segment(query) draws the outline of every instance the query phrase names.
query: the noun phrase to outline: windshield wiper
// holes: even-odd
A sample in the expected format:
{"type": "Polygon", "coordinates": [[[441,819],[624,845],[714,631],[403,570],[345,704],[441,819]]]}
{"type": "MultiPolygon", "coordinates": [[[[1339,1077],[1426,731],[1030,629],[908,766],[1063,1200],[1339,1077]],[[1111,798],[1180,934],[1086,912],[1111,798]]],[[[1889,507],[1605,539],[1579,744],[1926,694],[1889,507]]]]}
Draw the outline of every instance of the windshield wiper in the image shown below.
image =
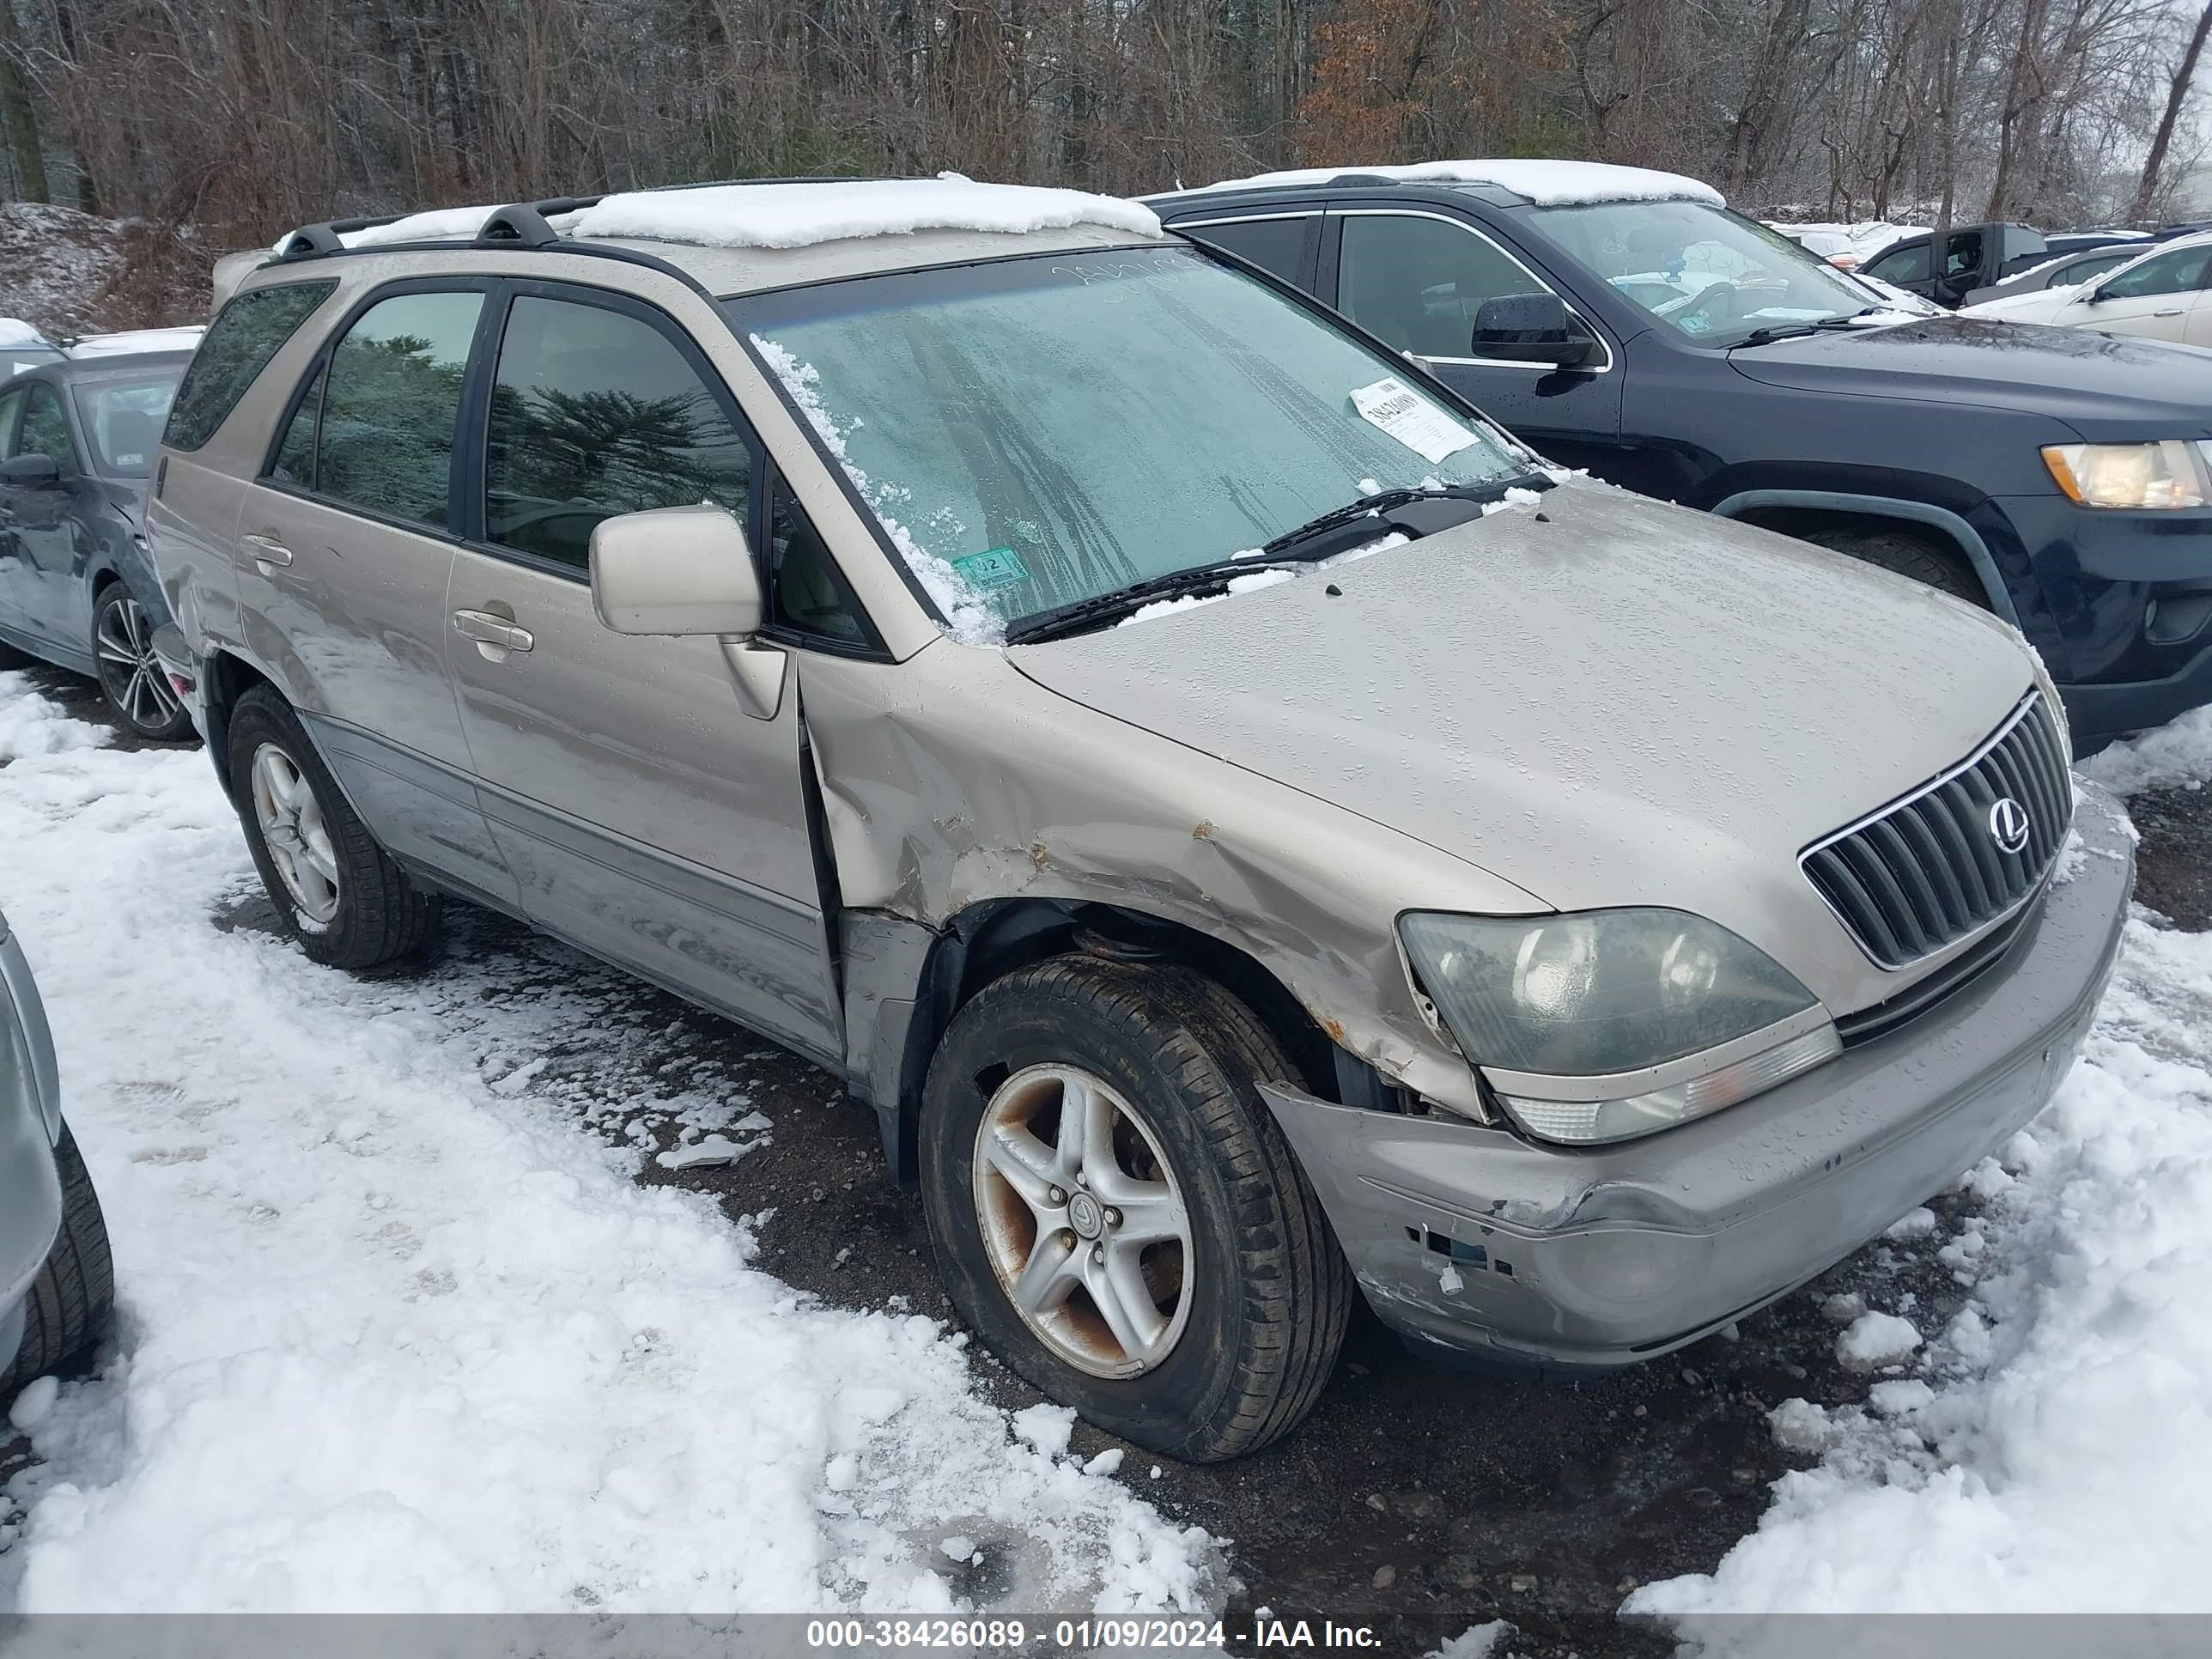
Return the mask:
{"type": "Polygon", "coordinates": [[[1753,331],[1738,343],[1738,346],[1759,346],[1785,338],[1803,337],[1826,331],[1853,327],[1858,319],[1881,312],[1887,307],[1878,305],[1869,305],[1858,311],[1843,316],[1762,326],[1753,331]]]}
{"type": "Polygon", "coordinates": [[[1131,612],[1146,604],[1222,586],[1237,575],[1289,567],[1297,562],[1252,557],[1223,560],[1171,572],[1030,616],[1008,626],[1006,635],[1009,644],[1036,642],[1080,631],[1121,613],[1131,612]]]}
{"type": "Polygon", "coordinates": [[[1009,644],[1037,642],[1084,630],[1156,601],[1224,587],[1235,576],[1266,570],[1282,570],[1319,562],[1395,532],[1413,538],[1478,516],[1480,505],[1502,499],[1509,488],[1548,489],[1552,480],[1540,472],[1531,472],[1483,484],[1390,489],[1369,495],[1325,514],[1271,540],[1254,554],[1175,570],[1030,616],[1008,626],[1009,644]],[[1475,511],[1454,514],[1448,521],[1422,522],[1426,514],[1408,518],[1401,511],[1425,501],[1472,504],[1475,511]]]}

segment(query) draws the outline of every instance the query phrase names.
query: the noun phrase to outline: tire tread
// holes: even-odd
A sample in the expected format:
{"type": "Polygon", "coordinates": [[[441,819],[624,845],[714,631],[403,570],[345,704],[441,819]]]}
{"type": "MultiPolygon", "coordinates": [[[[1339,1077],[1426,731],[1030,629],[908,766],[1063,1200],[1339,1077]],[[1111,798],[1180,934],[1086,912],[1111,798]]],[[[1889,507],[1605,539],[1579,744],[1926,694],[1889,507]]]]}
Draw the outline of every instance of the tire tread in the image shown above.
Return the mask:
{"type": "Polygon", "coordinates": [[[88,1356],[105,1329],[113,1305],[112,1254],[97,1195],[74,1139],[65,1124],[54,1155],[63,1188],[63,1222],[55,1243],[27,1299],[25,1331],[21,1346],[0,1374],[0,1404],[3,1404],[25,1384],[39,1377],[64,1371],[88,1356]]]}

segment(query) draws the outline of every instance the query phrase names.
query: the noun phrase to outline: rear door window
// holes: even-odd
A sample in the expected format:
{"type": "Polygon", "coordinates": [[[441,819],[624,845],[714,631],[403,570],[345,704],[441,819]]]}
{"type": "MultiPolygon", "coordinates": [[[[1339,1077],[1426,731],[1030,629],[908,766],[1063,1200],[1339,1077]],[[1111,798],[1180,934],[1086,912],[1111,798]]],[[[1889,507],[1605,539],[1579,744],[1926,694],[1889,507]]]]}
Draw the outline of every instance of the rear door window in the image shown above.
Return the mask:
{"type": "Polygon", "coordinates": [[[2103,275],[2134,256],[2127,252],[2099,255],[2073,263],[2060,270],[2053,285],[2079,285],[2103,275]]]}
{"type": "Polygon", "coordinates": [[[337,288],[335,279],[271,286],[237,295],[226,305],[200,342],[172,404],[162,441],[168,447],[184,450],[198,449],[211,437],[272,356],[337,288]]]}
{"type": "Polygon", "coordinates": [[[505,325],[490,400],[485,461],[485,538],[493,543],[585,571],[592,530],[606,517],[657,507],[715,501],[745,521],[753,468],[752,450],[688,357],[659,327],[625,311],[577,301],[523,295],[514,301],[505,325]]]}
{"type": "Polygon", "coordinates": [[[455,433],[466,368],[485,296],[481,291],[443,290],[398,295],[374,303],[352,324],[329,358],[316,452],[315,493],[410,525],[447,529],[455,433]]]}

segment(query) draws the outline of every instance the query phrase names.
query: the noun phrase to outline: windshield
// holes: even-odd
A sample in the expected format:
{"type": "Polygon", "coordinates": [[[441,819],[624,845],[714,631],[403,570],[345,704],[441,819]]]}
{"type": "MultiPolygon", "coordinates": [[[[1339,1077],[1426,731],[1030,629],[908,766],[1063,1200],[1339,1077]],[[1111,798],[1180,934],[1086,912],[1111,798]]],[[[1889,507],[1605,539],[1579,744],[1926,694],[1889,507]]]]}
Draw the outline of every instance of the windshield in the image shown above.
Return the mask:
{"type": "Polygon", "coordinates": [[[1395,489],[1501,483],[1538,465],[1511,440],[1416,386],[1407,367],[1249,276],[1179,246],[1026,258],[843,281],[728,301],[728,311],[814,426],[957,636],[983,642],[1002,635],[1005,623],[1249,551],[1364,495],[1395,489]]]}
{"type": "Polygon", "coordinates": [[[96,469],[106,475],[129,477],[144,477],[149,470],[181,373],[180,367],[164,374],[137,379],[102,380],[78,386],[73,391],[81,422],[89,439],[96,469]]]}
{"type": "Polygon", "coordinates": [[[1544,230],[1581,263],[1675,331],[1708,345],[1739,345],[1758,328],[1837,319],[1864,312],[1875,302],[1864,287],[1789,239],[1749,220],[1701,203],[1680,200],[1616,203],[1535,210],[1544,230]]]}

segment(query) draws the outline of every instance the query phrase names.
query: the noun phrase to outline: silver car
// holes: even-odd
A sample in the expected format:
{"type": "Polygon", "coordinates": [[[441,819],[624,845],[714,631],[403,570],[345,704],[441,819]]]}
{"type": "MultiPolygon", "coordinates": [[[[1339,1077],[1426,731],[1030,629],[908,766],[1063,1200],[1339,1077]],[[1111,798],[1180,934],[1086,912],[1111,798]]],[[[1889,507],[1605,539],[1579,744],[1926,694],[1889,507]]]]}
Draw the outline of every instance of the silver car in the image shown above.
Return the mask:
{"type": "Polygon", "coordinates": [[[2064,1074],[2111,967],[2132,867],[2117,809],[2068,775],[2063,714],[2032,653],[1996,619],[1864,565],[1553,471],[1425,373],[1262,273],[1156,231],[1142,208],[1066,193],[912,180],[866,185],[766,184],[519,205],[483,217],[311,227],[240,282],[179,389],[153,484],[149,533],[177,627],[161,644],[200,722],[270,892],[313,960],[371,969],[419,950],[445,895],[497,908],[774,1037],[836,1073],[876,1115],[892,1170],[918,1185],[943,1279],[963,1317],[1038,1388],[1137,1443],[1196,1460],[1247,1452],[1295,1425],[1323,1391],[1356,1294],[1419,1348],[1547,1370],[1622,1364],[1688,1344],[1814,1276],[2007,1140],[2064,1074]]]}
{"type": "Polygon", "coordinates": [[[0,915],[0,1413],[24,1384],[61,1370],[86,1356],[102,1333],[113,1304],[112,1267],[104,1218],[80,1153],[61,1115],[54,1048],[40,998],[23,953],[0,915]]]}

